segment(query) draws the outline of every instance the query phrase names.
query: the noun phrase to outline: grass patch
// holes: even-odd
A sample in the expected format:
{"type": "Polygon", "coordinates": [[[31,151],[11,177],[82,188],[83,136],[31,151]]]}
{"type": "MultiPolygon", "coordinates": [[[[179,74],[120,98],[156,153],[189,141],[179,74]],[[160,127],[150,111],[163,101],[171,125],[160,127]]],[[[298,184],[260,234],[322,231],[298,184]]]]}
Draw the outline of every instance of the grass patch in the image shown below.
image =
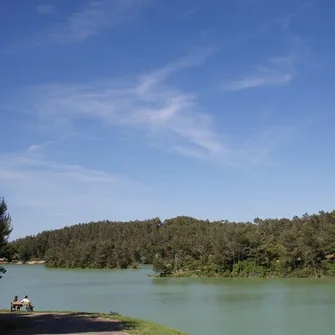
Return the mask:
{"type": "Polygon", "coordinates": [[[110,319],[120,321],[124,326],[124,331],[130,334],[147,335],[186,335],[186,334],[176,330],[171,329],[167,327],[144,320],[127,317],[118,314],[108,315],[102,314],[97,316],[104,318],[106,317],[110,319]]]}
{"type": "Polygon", "coordinates": [[[145,320],[124,316],[117,313],[106,314],[104,313],[79,313],[83,315],[87,315],[87,317],[108,319],[121,322],[124,327],[123,331],[129,334],[140,335],[188,335],[185,333],[169,328],[165,326],[150,322],[145,320]]]}

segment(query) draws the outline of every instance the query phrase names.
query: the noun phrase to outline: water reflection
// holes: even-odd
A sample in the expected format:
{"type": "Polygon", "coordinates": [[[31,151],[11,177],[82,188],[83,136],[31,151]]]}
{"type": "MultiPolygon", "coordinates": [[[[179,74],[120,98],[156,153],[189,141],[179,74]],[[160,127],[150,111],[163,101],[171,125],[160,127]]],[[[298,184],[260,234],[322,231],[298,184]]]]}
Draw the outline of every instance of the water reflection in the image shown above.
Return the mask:
{"type": "Polygon", "coordinates": [[[184,278],[152,278],[152,284],[155,285],[160,285],[165,286],[169,285],[174,286],[187,285],[187,286],[192,284],[192,280],[184,278]]]}
{"type": "Polygon", "coordinates": [[[152,320],[187,332],[191,335],[219,335],[223,334],[236,335],[246,334],[251,335],[316,335],[333,335],[335,327],[335,281],[312,280],[266,280],[216,279],[156,278],[148,277],[150,269],[114,271],[74,270],[50,270],[40,266],[8,266],[6,275],[1,279],[0,308],[6,308],[14,293],[21,296],[27,293],[33,300],[39,310],[76,310],[109,312],[110,310],[137,317],[152,320]]]}

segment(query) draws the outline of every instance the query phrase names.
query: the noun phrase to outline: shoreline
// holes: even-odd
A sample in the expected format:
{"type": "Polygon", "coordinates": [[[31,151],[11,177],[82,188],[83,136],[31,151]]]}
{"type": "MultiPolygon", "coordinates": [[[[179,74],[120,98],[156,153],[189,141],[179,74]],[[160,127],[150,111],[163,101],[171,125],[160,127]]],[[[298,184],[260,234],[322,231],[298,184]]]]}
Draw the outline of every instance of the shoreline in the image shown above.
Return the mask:
{"type": "Polygon", "coordinates": [[[255,279],[253,280],[262,279],[270,280],[275,279],[335,279],[335,276],[318,273],[318,276],[312,275],[305,275],[297,273],[292,273],[285,275],[280,275],[272,273],[265,275],[233,275],[228,276],[226,275],[214,275],[196,274],[192,272],[174,272],[170,274],[159,274],[149,275],[149,277],[156,278],[162,278],[160,279],[169,278],[178,278],[201,279],[228,279],[226,280],[233,279],[255,279]]]}
{"type": "MultiPolygon", "coordinates": [[[[274,273],[270,273],[265,275],[252,273],[252,275],[231,275],[229,276],[221,274],[212,275],[208,275],[200,273],[196,273],[192,271],[178,271],[167,274],[159,273],[148,274],[147,277],[155,279],[165,279],[181,278],[190,279],[219,279],[223,280],[225,279],[229,280],[236,279],[265,279],[269,280],[278,279],[335,279],[335,276],[327,275],[320,273],[319,272],[317,276],[313,275],[299,274],[299,272],[287,274],[288,275],[279,275],[274,273]]],[[[86,270],[95,271],[107,270],[111,271],[116,270],[139,270],[143,267],[139,266],[135,268],[131,267],[125,269],[117,268],[110,269],[108,268],[89,268],[91,267],[83,268],[55,267],[48,267],[45,261],[33,261],[23,262],[17,261],[19,262],[0,262],[0,265],[44,265],[49,269],[72,270],[86,270]]]]}
{"type": "Polygon", "coordinates": [[[42,260],[43,261],[26,261],[28,262],[16,261],[8,262],[4,261],[0,261],[0,265],[30,265],[45,264],[46,262],[42,260]]]}
{"type": "MultiPolygon", "coordinates": [[[[335,276],[323,274],[319,272],[316,276],[313,274],[308,274],[298,271],[284,275],[279,275],[276,273],[270,272],[266,274],[256,273],[239,275],[216,274],[208,275],[201,273],[201,271],[186,271],[180,270],[169,273],[158,273],[148,274],[147,276],[151,278],[161,279],[168,278],[178,278],[201,279],[270,279],[323,279],[334,279],[335,276]]],[[[28,262],[16,261],[8,262],[0,261],[0,265],[40,265],[44,264],[48,268],[52,269],[71,270],[98,270],[111,270],[109,271],[118,270],[140,270],[142,266],[133,267],[129,267],[125,269],[117,268],[93,268],[89,267],[83,268],[55,267],[51,267],[47,266],[46,261],[42,260],[36,260],[32,261],[26,261],[28,262]]]]}

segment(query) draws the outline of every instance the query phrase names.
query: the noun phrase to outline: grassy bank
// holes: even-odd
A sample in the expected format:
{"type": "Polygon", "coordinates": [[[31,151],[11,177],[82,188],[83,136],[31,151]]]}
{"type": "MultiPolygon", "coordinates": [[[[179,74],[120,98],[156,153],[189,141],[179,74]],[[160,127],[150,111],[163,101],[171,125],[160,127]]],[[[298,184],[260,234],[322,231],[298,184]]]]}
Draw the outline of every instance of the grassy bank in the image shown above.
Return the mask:
{"type": "MultiPolygon", "coordinates": [[[[186,335],[185,333],[157,324],[147,321],[139,319],[127,317],[116,313],[115,314],[93,313],[67,312],[54,311],[46,312],[47,311],[30,313],[18,312],[11,313],[6,310],[0,310],[1,334],[10,334],[11,331],[28,329],[33,324],[34,320],[31,318],[24,317],[29,314],[37,317],[43,317],[47,314],[52,314],[52,317],[57,318],[61,316],[65,319],[68,315],[71,318],[75,318],[88,319],[99,322],[108,322],[112,321],[120,324],[120,331],[132,335],[186,335]]],[[[78,334],[83,332],[78,330],[78,334]]]]}
{"type": "Polygon", "coordinates": [[[187,334],[167,327],[144,320],[133,318],[128,317],[117,314],[113,315],[103,314],[90,314],[91,317],[98,317],[110,319],[119,321],[125,325],[125,331],[130,334],[147,335],[187,335],[187,334]]]}
{"type": "Polygon", "coordinates": [[[240,261],[234,264],[232,268],[217,265],[214,261],[210,263],[200,260],[186,261],[182,264],[160,262],[159,271],[155,269],[159,276],[164,277],[197,277],[208,278],[212,277],[217,278],[310,278],[335,277],[335,260],[328,260],[322,261],[320,266],[305,266],[301,265],[294,268],[290,267],[279,261],[266,265],[259,265],[256,261],[248,260],[240,261]]]}

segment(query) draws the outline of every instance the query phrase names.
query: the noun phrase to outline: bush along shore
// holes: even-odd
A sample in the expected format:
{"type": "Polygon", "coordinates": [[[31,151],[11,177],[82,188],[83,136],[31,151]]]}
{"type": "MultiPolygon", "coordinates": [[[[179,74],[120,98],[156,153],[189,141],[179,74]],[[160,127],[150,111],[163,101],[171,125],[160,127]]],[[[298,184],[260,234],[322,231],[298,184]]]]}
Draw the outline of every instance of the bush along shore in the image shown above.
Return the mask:
{"type": "Polygon", "coordinates": [[[135,268],[143,264],[152,264],[157,276],[235,277],[308,277],[335,276],[335,211],[331,211],[289,219],[256,219],[252,222],[239,222],[198,220],[190,217],[178,217],[162,221],[158,218],[142,221],[120,222],[104,221],[79,224],[52,231],[44,231],[34,236],[29,236],[16,240],[8,245],[6,255],[7,259],[25,262],[37,260],[44,260],[47,267],[76,268],[135,268]]]}
{"type": "Polygon", "coordinates": [[[20,312],[12,313],[2,310],[0,314],[1,334],[11,334],[12,330],[16,334],[37,333],[35,334],[47,333],[57,333],[86,334],[97,333],[101,332],[105,334],[110,332],[112,334],[116,333],[122,335],[132,334],[141,335],[188,335],[184,333],[167,327],[143,320],[123,316],[117,313],[104,314],[100,313],[59,312],[36,312],[30,313],[20,312]]]}

